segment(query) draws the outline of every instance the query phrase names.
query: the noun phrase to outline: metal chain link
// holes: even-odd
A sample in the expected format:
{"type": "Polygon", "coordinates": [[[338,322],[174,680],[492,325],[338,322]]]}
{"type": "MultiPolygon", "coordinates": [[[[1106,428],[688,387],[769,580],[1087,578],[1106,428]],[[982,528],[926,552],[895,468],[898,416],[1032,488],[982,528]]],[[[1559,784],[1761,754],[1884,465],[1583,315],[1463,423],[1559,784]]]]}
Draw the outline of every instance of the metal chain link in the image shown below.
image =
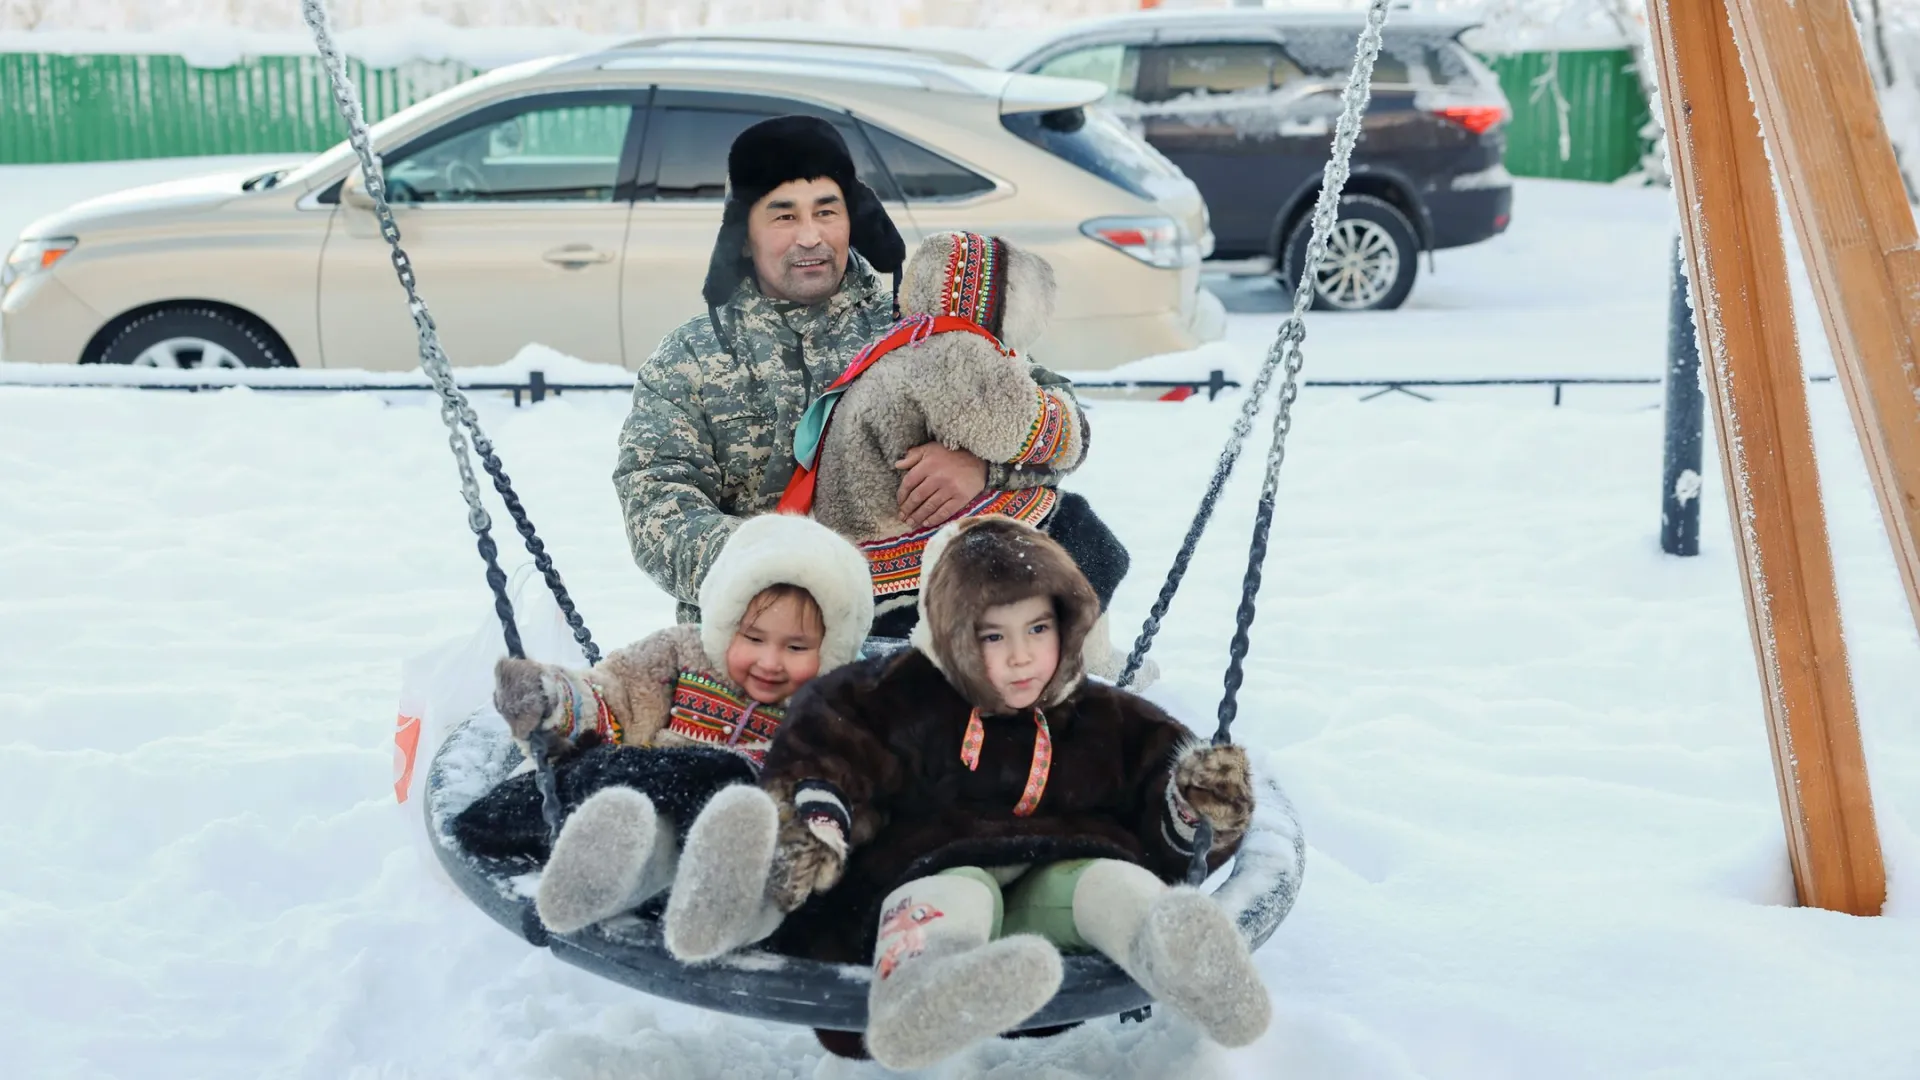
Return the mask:
{"type": "Polygon", "coordinates": [[[490,537],[491,519],[483,505],[468,453],[467,434],[491,479],[589,664],[598,663],[600,655],[544,545],[537,534],[471,404],[455,383],[429,309],[419,294],[413,265],[400,243],[401,235],[387,198],[383,169],[371,146],[367,125],[343,57],[334,41],[325,0],[302,0],[302,14],[309,26],[328,75],[335,101],[348,127],[348,142],[356,154],[381,234],[389,246],[392,264],[405,292],[416,330],[421,366],[441,400],[441,414],[460,475],[462,494],[468,506],[468,524],[478,537],[511,656],[523,655],[497,560],[497,550],[490,537]]]}
{"type": "MultiPolygon", "coordinates": [[[[348,141],[355,154],[381,234],[388,245],[395,273],[405,292],[416,331],[421,367],[441,400],[440,413],[457,466],[470,529],[474,532],[509,656],[524,657],[524,650],[491,531],[492,524],[470,461],[468,439],[479,456],[589,664],[597,664],[601,656],[509,479],[471,404],[455,382],[430,311],[419,294],[413,266],[401,244],[401,234],[387,198],[384,171],[374,151],[356,89],[350,80],[344,57],[335,44],[325,0],[302,0],[301,9],[327,73],[334,98],[348,129],[348,141]]],[[[557,835],[561,823],[558,789],[549,758],[552,747],[539,738],[528,740],[549,835],[557,835]]]]}
{"type": "MultiPolygon", "coordinates": [[[[1293,302],[1244,400],[1187,533],[1117,682],[1124,687],[1132,683],[1149,651],[1246,442],[1276,371],[1284,370],[1261,504],[1264,517],[1257,518],[1253,558],[1263,562],[1272,513],[1271,500],[1291,423],[1291,408],[1299,393],[1299,378],[1303,365],[1304,317],[1313,300],[1313,270],[1324,256],[1334,226],[1365,109],[1370,99],[1372,70],[1381,47],[1381,34],[1391,0],[1371,0],[1356,46],[1356,59],[1342,94],[1342,109],[1312,216],[1312,228],[1293,302]]],[[[1260,587],[1259,561],[1250,565],[1241,603],[1228,671],[1228,694],[1221,706],[1223,734],[1231,723],[1253,608],[1253,595],[1260,587]]]]}

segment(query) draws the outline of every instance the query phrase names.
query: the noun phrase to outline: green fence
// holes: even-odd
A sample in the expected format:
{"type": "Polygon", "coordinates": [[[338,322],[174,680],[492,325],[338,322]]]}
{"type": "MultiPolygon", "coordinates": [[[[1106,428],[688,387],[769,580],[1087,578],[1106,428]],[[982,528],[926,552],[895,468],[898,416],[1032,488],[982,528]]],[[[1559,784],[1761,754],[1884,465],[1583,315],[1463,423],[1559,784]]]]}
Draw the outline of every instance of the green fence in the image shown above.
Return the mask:
{"type": "Polygon", "coordinates": [[[1508,130],[1507,168],[1513,175],[1610,182],[1638,168],[1646,143],[1640,133],[1650,118],[1649,105],[1632,68],[1632,53],[1622,49],[1560,52],[1532,52],[1484,58],[1498,75],[1515,114],[1508,130]]]}
{"type": "MultiPolygon", "coordinates": [[[[226,154],[315,152],[345,137],[317,57],[257,57],[227,69],[199,68],[173,56],[0,53],[0,164],[57,163],[226,154]]],[[[1486,58],[1499,76],[1515,112],[1508,134],[1507,166],[1514,175],[1609,181],[1637,168],[1648,109],[1625,50],[1510,54],[1486,58]]],[[[458,63],[417,62],[384,70],[351,64],[370,119],[379,119],[476,74],[474,69],[458,63]]]]}
{"type": "MultiPolygon", "coordinates": [[[[82,162],[183,156],[315,152],[343,139],[346,132],[329,95],[323,67],[317,57],[259,57],[226,69],[197,68],[175,56],[0,53],[0,164],[82,162]]],[[[387,70],[349,63],[371,119],[381,118],[472,76],[476,70],[456,63],[415,63],[387,70]]]]}

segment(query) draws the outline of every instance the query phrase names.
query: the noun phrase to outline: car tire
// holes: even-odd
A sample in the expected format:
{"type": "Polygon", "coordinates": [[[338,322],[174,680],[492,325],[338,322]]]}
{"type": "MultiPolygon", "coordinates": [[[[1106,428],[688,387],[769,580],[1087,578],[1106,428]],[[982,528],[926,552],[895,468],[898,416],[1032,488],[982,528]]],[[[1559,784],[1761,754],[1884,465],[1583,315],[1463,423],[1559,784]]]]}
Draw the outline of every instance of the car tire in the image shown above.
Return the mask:
{"type": "MultiPolygon", "coordinates": [[[[1398,309],[1410,293],[1418,271],[1419,241],[1413,225],[1400,210],[1384,200],[1368,195],[1347,195],[1342,197],[1333,236],[1329,237],[1328,260],[1339,265],[1344,274],[1327,269],[1314,289],[1312,309],[1331,311],[1376,311],[1398,309]]],[[[1296,224],[1286,244],[1281,282],[1291,295],[1305,259],[1312,226],[1311,212],[1296,224]]]]}
{"type": "Polygon", "coordinates": [[[99,353],[98,363],[173,368],[258,368],[291,366],[291,361],[265,331],[254,322],[236,314],[205,306],[183,306],[160,309],[137,317],[120,329],[99,353]]]}

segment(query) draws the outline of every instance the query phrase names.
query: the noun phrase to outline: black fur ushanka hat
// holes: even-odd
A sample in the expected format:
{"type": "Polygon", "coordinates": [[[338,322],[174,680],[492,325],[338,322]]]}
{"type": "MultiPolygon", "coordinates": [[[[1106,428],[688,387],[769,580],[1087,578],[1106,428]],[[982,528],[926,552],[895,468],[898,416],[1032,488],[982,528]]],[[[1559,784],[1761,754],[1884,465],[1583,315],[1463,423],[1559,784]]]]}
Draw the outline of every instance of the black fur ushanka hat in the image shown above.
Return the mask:
{"type": "Polygon", "coordinates": [[[728,195],[702,293],[711,310],[724,305],[742,280],[752,273],[751,257],[745,254],[748,212],[754,204],[780,185],[796,180],[831,179],[841,188],[850,222],[850,246],[879,272],[893,276],[897,285],[906,254],[904,242],[875,193],[856,177],[856,169],[843,137],[828,120],[808,115],[788,115],[767,119],[745,129],[734,141],[728,154],[728,195]]]}

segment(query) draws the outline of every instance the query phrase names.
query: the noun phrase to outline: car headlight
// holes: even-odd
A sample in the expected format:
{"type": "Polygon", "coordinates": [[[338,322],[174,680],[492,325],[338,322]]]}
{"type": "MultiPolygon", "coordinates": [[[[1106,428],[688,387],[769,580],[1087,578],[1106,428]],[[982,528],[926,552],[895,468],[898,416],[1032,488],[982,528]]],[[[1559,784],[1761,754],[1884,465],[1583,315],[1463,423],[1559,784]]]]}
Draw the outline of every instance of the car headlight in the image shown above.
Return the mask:
{"type": "Polygon", "coordinates": [[[21,278],[50,268],[77,246],[78,239],[71,237],[22,240],[15,245],[0,268],[0,291],[5,289],[21,278]]]}

